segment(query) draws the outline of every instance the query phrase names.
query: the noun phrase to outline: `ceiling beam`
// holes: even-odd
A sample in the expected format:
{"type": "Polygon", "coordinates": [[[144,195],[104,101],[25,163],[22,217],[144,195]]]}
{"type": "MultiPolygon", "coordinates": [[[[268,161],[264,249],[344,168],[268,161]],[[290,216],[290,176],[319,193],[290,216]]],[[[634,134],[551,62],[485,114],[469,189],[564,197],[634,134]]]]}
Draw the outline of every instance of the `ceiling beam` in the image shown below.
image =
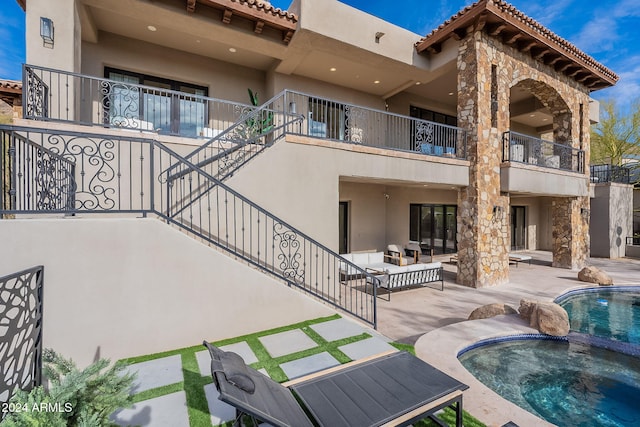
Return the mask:
{"type": "Polygon", "coordinates": [[[493,25],[489,27],[488,28],[487,30],[490,36],[499,36],[502,32],[507,26],[506,24],[502,23],[501,24],[493,25]]]}
{"type": "Polygon", "coordinates": [[[505,37],[503,40],[505,44],[513,46],[514,45],[515,45],[518,40],[519,39],[524,36],[520,33],[517,33],[510,36],[505,37]]]}
{"type": "Polygon", "coordinates": [[[522,44],[522,46],[519,50],[522,52],[529,52],[532,48],[538,44],[539,43],[535,40],[533,40],[522,44]]]}
{"type": "Polygon", "coordinates": [[[482,31],[485,26],[487,22],[488,13],[483,13],[478,16],[478,17],[474,26],[474,30],[477,31],[482,31]]]}
{"type": "Polygon", "coordinates": [[[265,23],[262,21],[259,20],[255,22],[254,28],[254,32],[257,34],[261,34],[265,23]]]}
{"type": "Polygon", "coordinates": [[[229,9],[225,9],[223,13],[222,21],[224,24],[228,24],[231,22],[231,18],[233,14],[233,11],[229,9]]]}

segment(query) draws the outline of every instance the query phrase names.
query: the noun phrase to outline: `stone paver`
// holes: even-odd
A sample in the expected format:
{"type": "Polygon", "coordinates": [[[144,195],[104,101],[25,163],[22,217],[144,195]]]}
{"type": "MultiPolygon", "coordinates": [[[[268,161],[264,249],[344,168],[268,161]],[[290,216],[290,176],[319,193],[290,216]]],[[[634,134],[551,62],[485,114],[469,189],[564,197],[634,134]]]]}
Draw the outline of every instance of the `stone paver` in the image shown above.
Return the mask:
{"type": "MultiPolygon", "coordinates": [[[[249,346],[245,341],[241,342],[221,347],[219,348],[225,351],[230,351],[239,354],[247,364],[257,363],[258,359],[249,346]]],[[[206,376],[211,375],[211,366],[210,368],[211,358],[207,349],[196,353],[195,354],[201,375],[206,376]]]]}
{"type": "Polygon", "coordinates": [[[189,427],[189,422],[188,411],[186,401],[186,395],[184,391],[181,391],[147,400],[134,404],[132,408],[116,411],[110,418],[119,425],[124,426],[135,425],[153,427],[189,427]]]}
{"type": "Polygon", "coordinates": [[[299,329],[289,331],[283,332],[262,337],[259,338],[260,341],[272,357],[278,357],[291,354],[318,346],[308,335],[299,329]]]}
{"type": "Polygon", "coordinates": [[[363,334],[364,333],[368,332],[365,328],[359,325],[354,322],[344,318],[333,320],[312,325],[310,327],[323,338],[328,341],[334,341],[363,334]]]}
{"type": "Polygon", "coordinates": [[[158,359],[131,365],[126,368],[124,372],[135,372],[137,376],[133,384],[131,392],[134,394],[147,390],[183,381],[182,364],[180,355],[175,355],[158,359]]]}
{"type": "Polygon", "coordinates": [[[384,341],[378,338],[373,337],[342,346],[337,348],[353,360],[355,360],[371,356],[390,350],[395,350],[397,349],[384,341]]]}
{"type": "Polygon", "coordinates": [[[338,360],[337,360],[327,352],[323,352],[318,354],[306,357],[289,362],[284,363],[280,365],[281,368],[285,373],[289,379],[292,379],[323,370],[340,364],[338,360]]]}
{"type": "Polygon", "coordinates": [[[216,426],[230,420],[235,419],[235,408],[232,406],[225,403],[218,399],[219,393],[213,383],[204,386],[205,395],[207,400],[209,412],[211,416],[211,422],[213,426],[216,426]]]}

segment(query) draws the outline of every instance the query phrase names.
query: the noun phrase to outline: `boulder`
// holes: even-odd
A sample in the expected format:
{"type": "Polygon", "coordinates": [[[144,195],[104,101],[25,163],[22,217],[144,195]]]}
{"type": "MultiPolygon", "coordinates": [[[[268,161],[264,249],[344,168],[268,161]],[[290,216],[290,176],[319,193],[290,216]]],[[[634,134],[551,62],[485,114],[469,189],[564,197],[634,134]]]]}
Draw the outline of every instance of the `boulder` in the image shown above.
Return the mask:
{"type": "Polygon", "coordinates": [[[512,314],[517,314],[517,311],[512,307],[508,305],[500,303],[495,303],[491,304],[488,304],[477,308],[469,315],[468,320],[473,320],[489,318],[499,315],[512,314]]]}
{"type": "Polygon", "coordinates": [[[520,307],[520,316],[524,319],[529,321],[529,325],[537,330],[541,333],[554,336],[567,336],[570,326],[567,312],[558,304],[550,302],[544,302],[522,299],[520,307]]]}
{"type": "Polygon", "coordinates": [[[596,283],[602,286],[609,286],[613,285],[613,281],[611,277],[603,271],[593,266],[589,266],[582,269],[578,274],[578,279],[583,282],[596,283]]]}

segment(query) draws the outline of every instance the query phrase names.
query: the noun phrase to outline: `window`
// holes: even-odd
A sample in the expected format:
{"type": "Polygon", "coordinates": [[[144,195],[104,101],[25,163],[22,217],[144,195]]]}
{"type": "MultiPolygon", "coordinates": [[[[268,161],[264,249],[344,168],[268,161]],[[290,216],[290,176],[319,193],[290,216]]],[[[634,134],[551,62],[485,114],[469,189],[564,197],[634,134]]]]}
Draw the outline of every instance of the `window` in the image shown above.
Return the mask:
{"type": "MultiPolygon", "coordinates": [[[[458,135],[455,128],[421,123],[421,122],[412,121],[411,127],[412,143],[412,150],[420,152],[424,154],[455,156],[458,150],[458,135]]],[[[451,126],[457,126],[457,117],[413,106],[410,106],[410,116],[419,119],[446,125],[451,126]]]]}
{"type": "Polygon", "coordinates": [[[110,125],[148,130],[157,130],[162,133],[194,137],[200,135],[204,128],[207,121],[207,102],[202,98],[208,95],[208,88],[176,81],[163,79],[151,76],[113,69],[105,68],[105,77],[120,83],[115,83],[109,86],[109,92],[105,97],[105,119],[110,125]],[[148,86],[148,88],[140,88],[131,84],[148,86]]]}
{"type": "Polygon", "coordinates": [[[456,240],[457,228],[457,206],[451,205],[410,204],[410,231],[409,240],[418,242],[423,250],[427,252],[433,249],[435,254],[449,253],[453,253],[457,252],[457,244],[456,240]]]}
{"type": "Polygon", "coordinates": [[[410,116],[415,118],[453,126],[457,126],[457,117],[444,114],[414,106],[410,106],[410,116]]]}

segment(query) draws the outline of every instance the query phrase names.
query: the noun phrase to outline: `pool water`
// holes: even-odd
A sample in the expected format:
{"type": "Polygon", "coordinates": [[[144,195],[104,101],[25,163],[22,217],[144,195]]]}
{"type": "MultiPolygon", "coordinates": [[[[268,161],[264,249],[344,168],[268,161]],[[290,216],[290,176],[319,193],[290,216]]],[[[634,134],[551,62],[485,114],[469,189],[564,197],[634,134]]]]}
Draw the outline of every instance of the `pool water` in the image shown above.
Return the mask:
{"type": "Polygon", "coordinates": [[[640,291],[634,291],[599,290],[595,291],[570,294],[567,298],[561,297],[558,302],[568,313],[572,331],[603,337],[623,342],[640,345],[640,291]]]}
{"type": "Polygon", "coordinates": [[[625,427],[640,426],[640,359],[600,348],[554,339],[514,339],[474,348],[460,355],[459,360],[476,378],[506,399],[550,422],[560,426],[605,427],[625,427]]]}

